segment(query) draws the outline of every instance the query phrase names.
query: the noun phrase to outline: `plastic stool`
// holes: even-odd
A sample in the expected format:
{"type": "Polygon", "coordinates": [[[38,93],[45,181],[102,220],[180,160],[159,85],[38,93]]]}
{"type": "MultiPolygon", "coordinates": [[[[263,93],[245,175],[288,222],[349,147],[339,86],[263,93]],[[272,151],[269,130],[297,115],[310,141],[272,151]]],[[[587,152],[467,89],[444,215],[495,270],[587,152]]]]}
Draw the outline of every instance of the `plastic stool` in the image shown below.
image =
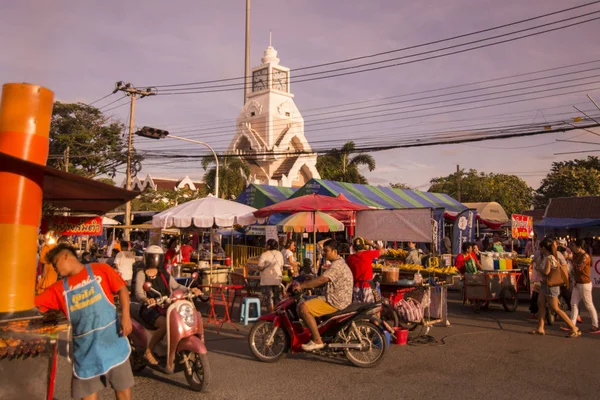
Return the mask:
{"type": "Polygon", "coordinates": [[[242,300],[240,315],[240,322],[244,322],[244,325],[248,325],[248,322],[256,321],[261,315],[261,309],[260,298],[255,298],[247,297],[242,300]],[[256,307],[256,317],[250,317],[250,307],[253,303],[256,307]]]}

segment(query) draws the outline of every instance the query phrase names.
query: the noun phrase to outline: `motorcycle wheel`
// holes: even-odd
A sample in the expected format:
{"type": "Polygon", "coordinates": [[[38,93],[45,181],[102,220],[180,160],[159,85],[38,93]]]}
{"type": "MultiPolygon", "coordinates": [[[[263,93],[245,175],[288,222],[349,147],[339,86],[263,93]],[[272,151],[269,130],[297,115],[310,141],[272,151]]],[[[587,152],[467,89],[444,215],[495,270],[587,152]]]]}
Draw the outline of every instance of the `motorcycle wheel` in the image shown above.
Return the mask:
{"type": "Polygon", "coordinates": [[[380,329],[370,322],[364,321],[355,321],[355,325],[362,338],[360,342],[351,325],[347,329],[347,335],[350,339],[348,343],[359,343],[365,346],[366,350],[344,349],[345,354],[348,360],[355,366],[363,368],[370,368],[375,366],[381,362],[385,355],[388,347],[384,336],[380,329]]]}
{"type": "Polygon", "coordinates": [[[382,308],[380,314],[380,318],[392,327],[398,327],[399,325],[399,321],[398,316],[395,310],[391,305],[387,304],[382,304],[382,308]]]}
{"type": "Polygon", "coordinates": [[[192,390],[199,392],[206,391],[210,381],[211,376],[207,354],[202,354],[184,350],[183,355],[189,357],[190,362],[192,363],[191,372],[184,366],[184,373],[188,384],[192,390]]]}
{"type": "Polygon", "coordinates": [[[136,373],[141,371],[146,368],[146,363],[142,356],[139,355],[132,349],[129,359],[132,371],[136,373]]]}
{"type": "Polygon", "coordinates": [[[285,355],[288,350],[290,345],[290,341],[287,334],[278,326],[273,339],[273,343],[269,345],[266,343],[275,328],[271,321],[258,321],[251,330],[248,339],[250,348],[252,353],[259,361],[266,362],[275,362],[285,355]]]}

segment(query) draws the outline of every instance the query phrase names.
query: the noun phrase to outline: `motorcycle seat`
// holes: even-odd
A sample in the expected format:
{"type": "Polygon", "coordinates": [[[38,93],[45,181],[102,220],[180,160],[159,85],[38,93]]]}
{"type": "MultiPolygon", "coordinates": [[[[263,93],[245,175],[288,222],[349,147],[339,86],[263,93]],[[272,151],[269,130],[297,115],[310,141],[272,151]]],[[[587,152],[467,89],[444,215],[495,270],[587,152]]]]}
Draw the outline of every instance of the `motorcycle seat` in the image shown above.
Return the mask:
{"type": "Polygon", "coordinates": [[[352,303],[347,307],[334,313],[325,315],[319,318],[323,319],[321,320],[326,320],[336,316],[339,315],[348,313],[353,312],[357,312],[368,309],[372,307],[376,304],[379,304],[377,303],[364,303],[354,302],[356,303],[352,303]]]}

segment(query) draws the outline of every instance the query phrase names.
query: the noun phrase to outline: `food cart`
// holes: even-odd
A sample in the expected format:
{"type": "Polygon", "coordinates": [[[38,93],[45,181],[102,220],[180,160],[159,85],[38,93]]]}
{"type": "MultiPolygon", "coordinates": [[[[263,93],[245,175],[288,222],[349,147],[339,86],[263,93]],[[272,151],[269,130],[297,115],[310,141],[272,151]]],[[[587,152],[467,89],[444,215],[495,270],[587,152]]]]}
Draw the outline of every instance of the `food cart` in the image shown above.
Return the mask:
{"type": "Polygon", "coordinates": [[[490,301],[500,300],[504,308],[508,312],[514,312],[518,305],[519,300],[518,296],[517,285],[518,280],[521,275],[521,270],[493,270],[491,271],[481,271],[476,274],[465,274],[464,281],[464,300],[471,302],[476,312],[479,312],[481,308],[487,308],[490,301]]]}
{"type": "Polygon", "coordinates": [[[139,194],[45,166],[48,153],[48,138],[53,102],[53,93],[47,89],[34,84],[4,84],[0,106],[0,224],[0,240],[4,245],[3,262],[0,266],[3,287],[0,293],[0,399],[52,399],[56,372],[59,340],[69,341],[69,324],[65,318],[50,318],[41,315],[34,305],[36,270],[37,237],[42,215],[42,200],[51,202],[57,207],[68,208],[73,211],[102,214],[135,197],[139,194]]]}

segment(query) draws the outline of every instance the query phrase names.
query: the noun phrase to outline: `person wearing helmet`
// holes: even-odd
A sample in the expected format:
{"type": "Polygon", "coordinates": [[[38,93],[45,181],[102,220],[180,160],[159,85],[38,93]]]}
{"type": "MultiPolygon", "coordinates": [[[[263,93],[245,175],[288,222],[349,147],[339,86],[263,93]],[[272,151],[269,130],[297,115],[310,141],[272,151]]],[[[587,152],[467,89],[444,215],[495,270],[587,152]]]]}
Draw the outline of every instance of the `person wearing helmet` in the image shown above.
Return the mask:
{"type": "MultiPolygon", "coordinates": [[[[173,290],[181,290],[186,293],[189,289],[179,283],[163,269],[165,257],[165,255],[161,247],[154,245],[150,245],[146,250],[144,254],[144,269],[139,271],[136,276],[135,295],[137,300],[144,304],[140,310],[140,316],[148,325],[153,326],[157,329],[152,336],[148,347],[145,352],[145,357],[149,363],[156,365],[158,362],[153,355],[152,352],[156,344],[160,342],[166,333],[167,327],[165,315],[166,310],[147,306],[155,304],[157,299],[163,296],[169,296],[173,290]],[[158,293],[151,291],[146,292],[143,287],[145,282],[149,282],[158,293]]],[[[194,294],[199,294],[199,288],[191,289],[194,294]]]]}

